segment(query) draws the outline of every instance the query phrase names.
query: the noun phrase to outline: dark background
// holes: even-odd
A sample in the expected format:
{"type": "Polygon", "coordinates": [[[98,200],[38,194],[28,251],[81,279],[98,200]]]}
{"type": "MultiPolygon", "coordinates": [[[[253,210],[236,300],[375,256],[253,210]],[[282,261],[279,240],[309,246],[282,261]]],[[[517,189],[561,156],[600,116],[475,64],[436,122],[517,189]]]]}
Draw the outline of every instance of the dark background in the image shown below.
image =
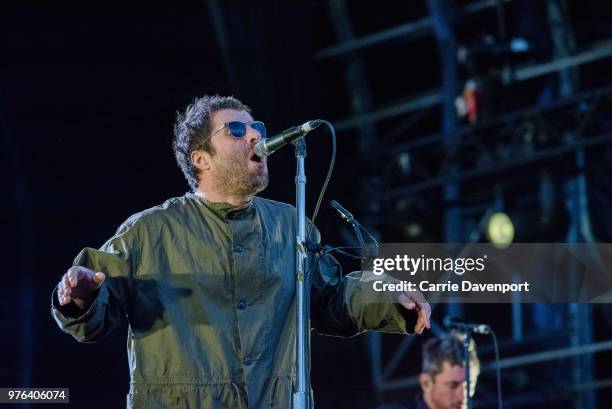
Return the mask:
{"type": "MultiPolygon", "coordinates": [[[[234,95],[250,106],[272,134],[312,118],[325,118],[338,125],[338,154],[335,171],[317,222],[327,244],[353,245],[352,235],[326,203],[335,198],[363,221],[384,242],[436,242],[448,239],[447,208],[478,209],[462,225],[451,225],[462,242],[488,205],[503,198],[504,208],[515,221],[518,241],[563,242],[571,221],[563,198],[564,184],[577,175],[585,176],[592,230],[596,241],[610,242],[612,231],[610,173],[612,154],[610,141],[584,148],[585,166],[577,166],[572,151],[462,180],[460,195],[450,203],[443,198],[443,183],[389,197],[382,194],[432,179],[445,151],[441,142],[410,151],[400,144],[442,132],[442,104],[437,104],[372,121],[361,127],[346,125],[348,119],[390,107],[440,88],[443,65],[431,27],[415,37],[399,36],[381,44],[331,58],[316,57],[326,47],[431,16],[427,1],[353,2],[304,0],[296,1],[207,1],[169,5],[92,3],[6,4],[0,5],[0,154],[2,250],[0,386],[70,387],[72,408],[121,408],[128,388],[124,327],[98,344],[80,344],[58,330],[49,313],[49,298],[53,288],[82,246],[99,247],[129,215],[184,193],[188,187],[173,158],[170,145],[175,114],[197,96],[216,93],[234,95]],[[401,166],[402,153],[411,153],[409,170],[401,166]],[[349,25],[340,25],[338,13],[342,13],[349,25]]],[[[458,68],[457,96],[469,77],[483,78],[482,122],[516,110],[531,110],[560,99],[558,72],[520,82],[500,83],[501,67],[517,67],[549,61],[556,58],[547,18],[547,0],[516,1],[504,5],[505,37],[522,36],[532,45],[527,56],[488,54],[458,68]]],[[[317,408],[372,408],[382,402],[407,401],[414,389],[377,391],[370,353],[377,341],[365,335],[349,340],[313,336],[312,376],[317,408]]],[[[542,145],[554,145],[566,128],[593,133],[610,132],[609,101],[602,97],[593,115],[586,117],[580,100],[544,115],[526,115],[478,130],[459,118],[456,126],[492,146],[531,126],[542,145]]],[[[554,390],[567,384],[564,376],[572,369],[550,366],[513,370],[503,381],[509,396],[533,388],[542,395],[515,400],[514,407],[542,407],[550,403],[575,407],[570,397],[560,404],[554,390]]],[[[585,0],[560,2],[574,36],[576,52],[612,36],[612,15],[606,1],[585,0]]],[[[534,341],[502,344],[502,357],[562,346],[564,311],[523,306],[525,332],[542,335],[534,341]],[[549,322],[542,334],[542,320],[549,322]]],[[[476,1],[448,2],[458,44],[478,49],[488,34],[502,44],[496,6],[466,16],[455,11],[476,1]]],[[[308,137],[308,214],[312,211],[332,153],[328,132],[319,129],[308,137]]],[[[294,203],[294,158],[289,148],[270,158],[271,182],[263,197],[294,203]]],[[[612,83],[609,57],[578,66],[575,93],[603,90],[612,83]]],[[[511,339],[510,305],[474,306],[462,310],[468,319],[492,323],[502,338],[511,339]]],[[[609,339],[611,321],[607,305],[590,308],[593,341],[609,339]]],[[[411,344],[394,375],[415,375],[419,369],[419,345],[430,333],[411,344]]],[[[596,380],[609,378],[609,352],[598,355],[592,374],[596,380]]],[[[381,340],[383,362],[395,350],[403,337],[385,334],[381,340]]],[[[477,165],[487,157],[468,149],[457,153],[460,166],[477,165]]],[[[607,388],[598,388],[596,407],[609,407],[607,388]]],[[[483,339],[482,361],[492,360],[489,339],[483,339]]],[[[494,377],[483,374],[483,387],[494,392],[494,377]]],[[[433,312],[438,324],[448,311],[442,305],[433,312]]],[[[483,406],[491,405],[491,393],[482,397],[483,406]]],[[[476,240],[485,240],[477,228],[476,240]]]]}

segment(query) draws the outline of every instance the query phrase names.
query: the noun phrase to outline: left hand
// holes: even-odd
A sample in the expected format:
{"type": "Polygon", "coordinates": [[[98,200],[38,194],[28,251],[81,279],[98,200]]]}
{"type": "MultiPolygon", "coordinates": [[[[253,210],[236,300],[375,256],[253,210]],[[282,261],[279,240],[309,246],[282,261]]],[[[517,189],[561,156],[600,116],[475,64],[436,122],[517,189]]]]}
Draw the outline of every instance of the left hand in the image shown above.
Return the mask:
{"type": "Polygon", "coordinates": [[[403,307],[409,310],[416,310],[418,317],[414,330],[417,334],[421,335],[424,329],[430,329],[430,324],[431,308],[420,291],[407,291],[399,295],[398,301],[403,307]]]}

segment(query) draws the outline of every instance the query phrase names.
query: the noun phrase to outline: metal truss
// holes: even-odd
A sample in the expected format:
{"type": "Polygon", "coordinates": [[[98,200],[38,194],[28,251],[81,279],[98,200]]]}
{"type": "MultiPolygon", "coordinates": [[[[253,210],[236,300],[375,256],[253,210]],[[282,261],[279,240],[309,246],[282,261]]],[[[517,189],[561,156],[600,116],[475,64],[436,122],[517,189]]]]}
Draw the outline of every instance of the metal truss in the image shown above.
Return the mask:
{"type": "MultiPolygon", "coordinates": [[[[507,83],[524,81],[539,77],[573,67],[612,57],[612,38],[593,44],[589,47],[570,56],[553,59],[547,62],[535,64],[522,65],[510,70],[505,82],[507,83]]],[[[368,113],[334,121],[334,125],[338,131],[344,131],[365,124],[372,123],[440,105],[444,99],[440,89],[433,89],[416,95],[412,95],[403,100],[389,106],[380,108],[368,113]]]]}
{"type": "Polygon", "coordinates": [[[488,122],[472,126],[467,126],[457,129],[450,140],[445,140],[443,132],[423,137],[397,145],[380,152],[379,160],[391,167],[396,166],[396,161],[390,161],[386,159],[408,153],[411,158],[412,167],[419,169],[418,175],[408,175],[404,179],[396,178],[395,186],[388,186],[384,197],[387,201],[411,195],[429,189],[439,187],[450,181],[465,181],[476,177],[489,176],[498,176],[500,172],[509,170],[515,167],[549,159],[573,152],[577,149],[595,146],[612,142],[612,131],[598,128],[589,122],[590,117],[599,112],[603,113],[612,108],[612,87],[606,88],[569,97],[541,107],[522,110],[504,115],[488,122]],[[576,113],[578,104],[590,107],[580,115],[573,124],[565,118],[576,113]],[[570,141],[565,140],[565,132],[575,129],[575,137],[570,141]],[[460,170],[453,172],[449,172],[450,163],[460,163],[460,170]],[[536,139],[538,133],[546,133],[547,140],[539,143],[536,139]],[[553,125],[564,124],[562,130],[553,125]]]}
{"type": "MultiPolygon", "coordinates": [[[[395,39],[412,40],[425,36],[433,34],[434,28],[434,20],[430,17],[426,17],[420,20],[403,24],[362,37],[348,39],[338,44],[324,48],[315,53],[314,58],[319,60],[342,56],[348,53],[358,51],[388,42],[395,39]]],[[[457,16],[464,16],[483,11],[488,8],[499,6],[500,3],[510,3],[515,0],[484,0],[464,5],[449,11],[449,14],[457,16]]]]}

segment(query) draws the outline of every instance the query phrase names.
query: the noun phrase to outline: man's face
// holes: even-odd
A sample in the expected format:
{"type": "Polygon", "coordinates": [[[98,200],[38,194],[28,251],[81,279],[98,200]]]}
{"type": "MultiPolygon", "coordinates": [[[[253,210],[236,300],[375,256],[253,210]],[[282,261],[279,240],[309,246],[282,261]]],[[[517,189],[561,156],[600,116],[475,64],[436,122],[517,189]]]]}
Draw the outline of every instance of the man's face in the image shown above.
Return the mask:
{"type": "Polygon", "coordinates": [[[421,386],[423,390],[423,395],[425,402],[430,409],[461,409],[464,398],[464,383],[466,379],[465,367],[457,365],[452,366],[446,360],[443,364],[441,372],[433,376],[429,374],[421,374],[420,379],[421,386]]]}
{"type": "Polygon", "coordinates": [[[210,175],[217,191],[227,196],[247,197],[255,194],[265,189],[268,184],[267,158],[258,158],[254,153],[254,146],[260,139],[259,133],[248,124],[246,128],[246,135],[242,137],[233,137],[226,126],[220,132],[213,133],[230,121],[240,121],[249,124],[254,120],[247,112],[231,109],[223,109],[214,113],[211,118],[212,130],[211,144],[214,152],[210,157],[210,175]]]}

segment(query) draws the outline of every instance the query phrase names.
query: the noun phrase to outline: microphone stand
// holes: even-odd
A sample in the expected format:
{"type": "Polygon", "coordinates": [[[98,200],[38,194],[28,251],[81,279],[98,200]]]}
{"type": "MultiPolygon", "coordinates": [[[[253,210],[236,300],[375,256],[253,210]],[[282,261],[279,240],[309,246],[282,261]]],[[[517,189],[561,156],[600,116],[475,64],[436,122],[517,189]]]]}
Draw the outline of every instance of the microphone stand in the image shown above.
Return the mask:
{"type": "Polygon", "coordinates": [[[470,393],[470,369],[471,357],[470,353],[471,335],[471,331],[468,327],[462,330],[463,340],[463,345],[465,356],[465,366],[466,376],[465,387],[466,405],[467,409],[472,409],[472,401],[470,393]]]}
{"type": "Polygon", "coordinates": [[[293,394],[293,409],[310,409],[311,405],[309,368],[310,368],[310,282],[309,273],[306,269],[307,253],[306,236],[305,190],[306,182],[305,168],[306,146],[303,136],[294,142],[297,165],[295,182],[296,186],[296,200],[298,232],[296,246],[296,363],[296,381],[293,394]]]}

